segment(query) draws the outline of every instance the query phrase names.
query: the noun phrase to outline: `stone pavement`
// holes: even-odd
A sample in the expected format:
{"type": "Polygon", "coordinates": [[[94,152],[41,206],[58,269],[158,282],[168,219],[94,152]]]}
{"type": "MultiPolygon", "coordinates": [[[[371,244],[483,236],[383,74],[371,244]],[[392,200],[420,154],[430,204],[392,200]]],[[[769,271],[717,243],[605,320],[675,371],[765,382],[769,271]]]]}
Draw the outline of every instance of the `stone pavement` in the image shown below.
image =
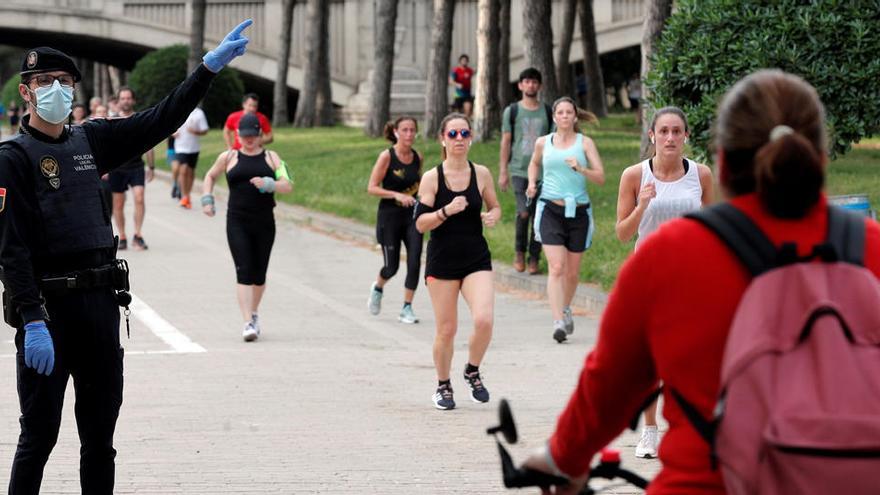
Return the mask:
{"type": "MultiPolygon", "coordinates": [[[[214,219],[172,204],[167,181],[157,180],[147,187],[146,252],[124,252],[131,266],[134,296],[130,339],[125,339],[125,396],[117,431],[117,494],[224,494],[301,493],[356,494],[503,493],[497,450],[484,429],[496,423],[496,405],[501,397],[510,399],[520,430],[521,443],[510,448],[515,459],[521,459],[548,436],[575,383],[584,357],[595,341],[597,320],[586,311],[576,318],[576,331],[567,345],[557,345],[550,336],[550,310],[543,297],[521,290],[500,289],[496,296],[495,335],[481,370],[494,400],[486,405],[470,402],[462,377],[470,325],[465,303],[459,305],[460,324],[452,377],[459,409],[447,412],[434,410],[430,398],[436,386],[431,354],[434,321],[426,289],[420,286],[413,306],[422,323],[407,326],[396,321],[402,301],[402,272],[388,284],[381,315],[373,317],[365,310],[369,287],[381,264],[381,255],[365,239],[342,234],[342,226],[329,235],[303,223],[304,209],[279,206],[277,235],[261,315],[263,334],[257,343],[244,343],[234,289],[234,272],[225,237],[225,204],[218,195],[218,214],[214,219]]],[[[12,331],[0,343],[0,459],[0,483],[6,484],[18,433],[12,331]]],[[[70,386],[60,438],[47,467],[42,494],[78,493],[78,446],[70,386]]],[[[615,442],[623,451],[624,465],[652,477],[659,463],[631,457],[637,435],[629,431],[615,442]]],[[[629,486],[612,493],[640,493],[629,486]]],[[[349,224],[352,231],[373,229],[349,224]]]]}

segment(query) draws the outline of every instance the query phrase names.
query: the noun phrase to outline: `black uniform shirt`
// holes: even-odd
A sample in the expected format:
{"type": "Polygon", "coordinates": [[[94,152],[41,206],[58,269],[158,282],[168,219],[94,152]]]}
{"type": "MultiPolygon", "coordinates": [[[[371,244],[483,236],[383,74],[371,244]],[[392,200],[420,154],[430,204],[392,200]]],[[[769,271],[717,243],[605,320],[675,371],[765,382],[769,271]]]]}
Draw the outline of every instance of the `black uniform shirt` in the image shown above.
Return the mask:
{"type": "MultiPolygon", "coordinates": [[[[42,271],[31,255],[32,248],[40,237],[36,212],[38,207],[32,166],[27,157],[17,146],[0,144],[0,188],[5,188],[5,201],[0,209],[0,263],[2,282],[12,299],[12,306],[18,310],[24,322],[46,318],[36,278],[42,271]]],[[[215,74],[200,64],[191,75],[155,106],[123,119],[96,119],[83,124],[99,176],[144,153],[176,131],[207,92],[215,74]]],[[[69,136],[67,126],[57,140],[30,127],[26,115],[20,132],[27,132],[40,141],[51,144],[64,142],[69,136]]],[[[81,260],[97,259],[92,253],[82,253],[81,260]]],[[[82,269],[87,266],[69,266],[70,270],[82,269]]]]}

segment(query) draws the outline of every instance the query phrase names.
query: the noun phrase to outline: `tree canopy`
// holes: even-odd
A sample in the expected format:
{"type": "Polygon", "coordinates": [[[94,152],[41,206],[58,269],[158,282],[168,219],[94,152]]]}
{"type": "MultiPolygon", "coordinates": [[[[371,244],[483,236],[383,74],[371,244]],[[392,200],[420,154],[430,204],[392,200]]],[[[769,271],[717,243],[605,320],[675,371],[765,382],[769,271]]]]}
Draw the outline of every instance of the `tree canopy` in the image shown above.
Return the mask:
{"type": "MultiPolygon", "coordinates": [[[[178,44],[157,50],[148,54],[137,62],[128,79],[128,84],[136,93],[138,109],[143,109],[156,104],[187,77],[187,61],[189,49],[186,45],[178,44]]],[[[214,79],[208,92],[202,103],[202,107],[210,124],[214,126],[221,126],[230,112],[240,109],[244,86],[236,70],[226,67],[214,79]]]]}
{"type": "Polygon", "coordinates": [[[781,0],[773,2],[758,0],[680,0],[664,29],[646,84],[652,92],[650,103],[656,108],[668,105],[680,106],[688,116],[693,145],[698,154],[707,154],[715,111],[721,96],[740,78],[760,68],[777,68],[801,76],[816,88],[826,108],[832,154],[846,153],[852,143],[880,132],[880,0],[781,0]]]}

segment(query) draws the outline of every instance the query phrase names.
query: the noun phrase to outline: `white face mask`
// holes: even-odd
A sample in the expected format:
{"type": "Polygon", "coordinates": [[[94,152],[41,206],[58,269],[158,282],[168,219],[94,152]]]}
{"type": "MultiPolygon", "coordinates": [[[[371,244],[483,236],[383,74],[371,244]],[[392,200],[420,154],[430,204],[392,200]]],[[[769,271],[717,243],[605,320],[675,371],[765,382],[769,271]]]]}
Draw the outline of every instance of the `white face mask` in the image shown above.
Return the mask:
{"type": "Polygon", "coordinates": [[[36,99],[36,104],[31,102],[40,118],[52,124],[59,124],[65,121],[71,112],[73,97],[73,87],[62,86],[56,79],[50,87],[40,87],[32,91],[36,99]]]}

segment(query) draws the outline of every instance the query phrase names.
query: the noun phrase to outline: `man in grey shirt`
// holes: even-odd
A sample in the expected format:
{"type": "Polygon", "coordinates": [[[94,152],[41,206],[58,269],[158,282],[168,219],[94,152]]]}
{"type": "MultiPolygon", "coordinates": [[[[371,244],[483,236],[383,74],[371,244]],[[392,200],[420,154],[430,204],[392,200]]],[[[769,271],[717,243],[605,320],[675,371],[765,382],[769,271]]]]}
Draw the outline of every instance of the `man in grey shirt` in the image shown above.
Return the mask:
{"type": "Polygon", "coordinates": [[[550,107],[537,99],[542,83],[541,73],[536,68],[527,68],[520,73],[518,87],[522,94],[522,99],[509,105],[504,111],[502,119],[502,134],[499,163],[499,188],[505,192],[511,183],[516,200],[515,249],[516,253],[513,265],[518,272],[526,271],[526,250],[529,252],[528,267],[530,275],[538,273],[541,245],[535,240],[533,223],[536,209],[535,203],[527,199],[525,192],[528,185],[528,177],[527,170],[537,138],[548,134],[552,128],[552,117],[550,107]]]}

